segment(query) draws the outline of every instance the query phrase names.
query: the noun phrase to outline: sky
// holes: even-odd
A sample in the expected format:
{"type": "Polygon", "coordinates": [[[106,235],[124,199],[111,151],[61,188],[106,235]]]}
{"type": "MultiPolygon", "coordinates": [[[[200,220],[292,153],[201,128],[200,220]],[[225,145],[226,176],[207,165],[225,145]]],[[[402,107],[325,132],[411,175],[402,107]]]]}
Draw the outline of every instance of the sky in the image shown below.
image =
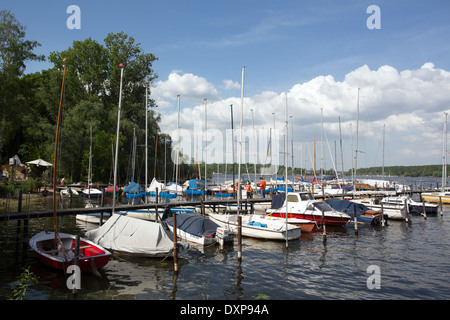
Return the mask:
{"type": "MultiPolygon", "coordinates": [[[[247,150],[241,161],[277,162],[284,165],[286,153],[289,166],[313,168],[315,148],[317,166],[348,170],[354,166],[357,153],[357,167],[442,164],[445,114],[450,108],[450,2],[446,0],[383,0],[318,0],[312,1],[290,0],[271,1],[261,0],[208,0],[89,1],[81,0],[62,1],[0,0],[0,9],[10,10],[26,29],[26,38],[42,44],[35,52],[44,55],[69,48],[74,41],[91,37],[101,43],[108,34],[122,31],[135,38],[145,52],[154,53],[158,59],[152,66],[159,77],[152,83],[151,98],[155,100],[162,118],[161,131],[172,135],[175,141],[179,126],[183,136],[181,145],[185,154],[211,162],[231,161],[231,105],[233,105],[233,124],[237,150],[247,150]],[[70,5],[79,6],[80,29],[69,29],[67,23],[75,13],[67,10],[70,5]],[[267,157],[269,140],[274,151],[267,157]],[[286,131],[289,149],[284,152],[286,131]]],[[[36,72],[53,67],[48,61],[27,63],[27,72],[36,72]]]]}

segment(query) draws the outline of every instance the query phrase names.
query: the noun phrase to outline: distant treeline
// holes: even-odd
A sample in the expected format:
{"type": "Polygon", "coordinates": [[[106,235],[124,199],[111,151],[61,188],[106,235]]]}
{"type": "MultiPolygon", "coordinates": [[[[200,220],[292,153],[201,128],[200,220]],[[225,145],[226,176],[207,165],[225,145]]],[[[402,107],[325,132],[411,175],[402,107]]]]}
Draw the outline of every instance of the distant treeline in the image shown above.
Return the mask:
{"type": "MultiPolygon", "coordinates": [[[[442,165],[423,165],[421,166],[392,166],[384,167],[384,176],[390,176],[422,177],[442,177],[442,165]]],[[[225,173],[232,174],[232,164],[208,164],[208,177],[212,173],[225,173]]],[[[381,165],[380,167],[361,168],[357,169],[357,175],[368,175],[381,176],[383,172],[381,165]]],[[[297,176],[304,175],[311,176],[315,175],[313,169],[294,168],[293,174],[297,176]]],[[[247,163],[241,165],[241,173],[245,175],[248,174],[254,174],[254,164],[247,163]]],[[[337,175],[333,169],[328,169],[322,175],[331,176],[337,175]]],[[[285,174],[285,166],[278,166],[278,170],[277,174],[281,176],[285,174]]],[[[263,165],[257,164],[256,168],[257,175],[263,171],[263,165]]],[[[352,174],[351,170],[343,172],[345,176],[351,176],[352,174]]],[[[202,176],[203,174],[204,164],[200,164],[200,170],[202,176]]],[[[292,175],[292,168],[288,166],[288,175],[292,175]]],[[[320,169],[316,169],[316,175],[317,177],[321,175],[320,169]]],[[[237,175],[238,165],[235,163],[235,171],[237,175]]],[[[190,171],[195,171],[192,167],[190,171]]],[[[340,170],[337,174],[341,175],[340,170]]]]}

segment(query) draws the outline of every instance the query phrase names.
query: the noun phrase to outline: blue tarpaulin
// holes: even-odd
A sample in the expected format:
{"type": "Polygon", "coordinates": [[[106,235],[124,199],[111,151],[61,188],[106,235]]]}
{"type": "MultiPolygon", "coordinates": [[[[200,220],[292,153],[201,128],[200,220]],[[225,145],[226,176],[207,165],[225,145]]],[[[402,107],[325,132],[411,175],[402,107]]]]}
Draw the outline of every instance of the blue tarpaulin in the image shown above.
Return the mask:
{"type": "MultiPolygon", "coordinates": [[[[199,236],[214,236],[219,225],[214,222],[199,215],[194,213],[193,214],[189,213],[183,213],[181,214],[177,214],[176,219],[177,228],[182,230],[188,233],[199,236]]],[[[173,221],[172,217],[168,217],[166,220],[167,223],[172,226],[173,225],[173,221]]]]}

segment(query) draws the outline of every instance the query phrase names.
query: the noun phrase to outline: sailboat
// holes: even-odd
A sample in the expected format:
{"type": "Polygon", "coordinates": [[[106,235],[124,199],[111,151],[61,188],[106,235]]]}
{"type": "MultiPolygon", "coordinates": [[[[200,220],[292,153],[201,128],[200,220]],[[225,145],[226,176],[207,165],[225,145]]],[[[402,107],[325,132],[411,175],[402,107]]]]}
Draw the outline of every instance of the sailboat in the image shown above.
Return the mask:
{"type": "Polygon", "coordinates": [[[443,139],[443,150],[442,185],[442,190],[439,192],[422,193],[421,196],[423,201],[429,202],[446,204],[450,204],[450,192],[447,188],[447,120],[448,114],[444,112],[445,116],[444,128],[443,139]]]}
{"type": "Polygon", "coordinates": [[[99,190],[91,187],[92,183],[92,179],[91,181],[92,175],[92,124],[90,124],[90,143],[89,160],[88,179],[87,184],[87,188],[84,188],[82,192],[84,197],[85,196],[89,198],[95,197],[98,197],[102,195],[102,191],[99,190]]]}
{"type": "MultiPolygon", "coordinates": [[[[70,265],[77,264],[81,271],[93,271],[103,267],[110,261],[111,253],[99,245],[96,244],[83,238],[79,238],[79,243],[77,243],[77,236],[64,233],[58,233],[56,225],[56,179],[57,157],[59,129],[61,116],[61,111],[64,89],[64,85],[66,70],[66,64],[64,64],[64,70],[56,131],[54,155],[53,178],[53,227],[54,231],[42,231],[31,238],[29,244],[34,251],[41,262],[55,269],[64,270],[70,265]],[[76,257],[76,249],[79,249],[78,255],[80,256],[76,257]]],[[[66,62],[64,57],[63,62],[66,62]]]]}
{"type": "Polygon", "coordinates": [[[174,256],[174,251],[184,250],[188,248],[188,244],[179,244],[176,247],[168,231],[160,223],[138,219],[122,214],[116,212],[116,205],[115,188],[117,184],[118,149],[119,139],[122,92],[123,64],[120,64],[121,71],[118,114],[116,140],[116,146],[114,168],[114,187],[112,215],[105,224],[96,229],[90,230],[86,233],[86,237],[95,243],[120,253],[149,257],[165,257],[174,256]]]}

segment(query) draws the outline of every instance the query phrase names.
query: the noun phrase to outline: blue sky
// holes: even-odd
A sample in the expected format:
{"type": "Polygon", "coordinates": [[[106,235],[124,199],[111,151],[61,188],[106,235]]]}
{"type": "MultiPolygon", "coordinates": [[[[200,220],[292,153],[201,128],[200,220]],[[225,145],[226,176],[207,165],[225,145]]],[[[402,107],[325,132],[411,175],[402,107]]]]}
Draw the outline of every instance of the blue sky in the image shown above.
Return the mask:
{"type": "MultiPolygon", "coordinates": [[[[241,67],[245,65],[245,125],[249,125],[250,109],[254,110],[254,123],[259,128],[271,127],[275,116],[278,128],[282,127],[284,119],[284,91],[289,95],[289,114],[293,116],[296,167],[301,159],[309,158],[306,144],[320,137],[321,109],[327,136],[334,149],[334,140],[339,139],[337,120],[341,116],[346,157],[345,168],[351,167],[351,131],[355,134],[357,88],[361,86],[360,142],[364,150],[358,163],[362,166],[381,165],[380,143],[381,127],[386,126],[386,165],[439,164],[442,158],[442,133],[444,114],[450,107],[450,38],[450,2],[444,0],[392,1],[361,0],[271,1],[217,1],[213,0],[135,1],[72,0],[68,1],[1,1],[0,8],[10,10],[27,29],[27,38],[39,41],[43,45],[36,51],[43,54],[68,49],[74,40],[83,40],[90,36],[101,43],[108,33],[124,32],[136,39],[145,51],[154,53],[158,58],[153,67],[159,77],[155,82],[153,92],[163,118],[162,127],[169,132],[175,128],[177,92],[183,93],[183,127],[192,128],[194,121],[202,117],[203,98],[208,98],[208,128],[227,129],[229,101],[239,108],[240,98],[241,67]],[[71,30],[66,27],[67,7],[73,4],[81,8],[81,30],[71,30]],[[369,30],[365,22],[371,15],[365,11],[371,4],[380,7],[381,29],[369,30]]],[[[52,67],[48,63],[29,63],[27,73],[52,67]]],[[[235,120],[240,116],[236,109],[235,120]]]]}

